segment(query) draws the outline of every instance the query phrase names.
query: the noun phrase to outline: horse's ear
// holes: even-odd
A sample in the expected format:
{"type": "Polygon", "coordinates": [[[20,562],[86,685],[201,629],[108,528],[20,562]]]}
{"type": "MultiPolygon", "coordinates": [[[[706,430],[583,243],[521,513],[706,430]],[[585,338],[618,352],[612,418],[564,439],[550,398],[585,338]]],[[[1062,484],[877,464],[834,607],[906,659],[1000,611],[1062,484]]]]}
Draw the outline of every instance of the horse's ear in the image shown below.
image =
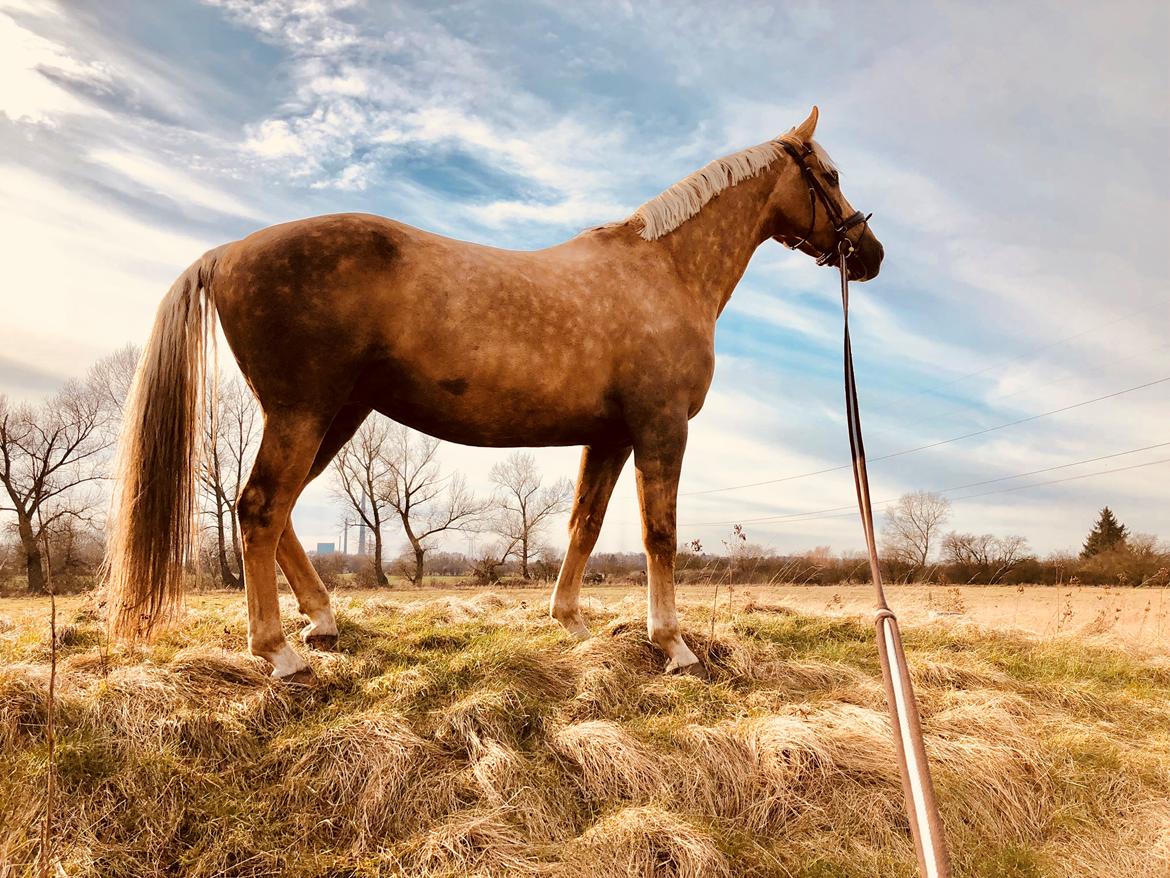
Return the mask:
{"type": "Polygon", "coordinates": [[[810,141],[813,137],[819,116],[819,109],[814,105],[805,121],[792,130],[792,134],[804,142],[810,141]]]}

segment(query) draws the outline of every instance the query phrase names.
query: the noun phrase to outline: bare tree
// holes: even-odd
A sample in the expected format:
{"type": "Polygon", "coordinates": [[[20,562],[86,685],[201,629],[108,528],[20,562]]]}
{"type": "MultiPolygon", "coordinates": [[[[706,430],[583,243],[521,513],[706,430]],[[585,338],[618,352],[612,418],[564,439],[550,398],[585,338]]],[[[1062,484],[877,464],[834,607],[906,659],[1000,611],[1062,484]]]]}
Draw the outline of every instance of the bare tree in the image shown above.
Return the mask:
{"type": "Polygon", "coordinates": [[[70,516],[58,517],[46,530],[42,538],[43,560],[47,581],[51,590],[57,590],[55,586],[77,582],[81,577],[91,573],[99,567],[104,551],[104,534],[99,525],[101,519],[97,516],[70,516]]]}
{"type": "Polygon", "coordinates": [[[443,477],[437,458],[440,441],[396,423],[389,428],[388,441],[383,444],[383,453],[388,466],[387,479],[382,499],[397,514],[410,547],[414,562],[403,571],[415,586],[422,585],[426,554],[434,538],[446,531],[463,531],[477,527],[490,507],[490,502],[478,500],[468,488],[462,474],[456,473],[448,477],[443,477]]]}
{"type": "Polygon", "coordinates": [[[45,541],[64,518],[91,519],[103,503],[99,483],[106,475],[109,453],[115,438],[116,413],[110,405],[100,371],[96,366],[85,381],[69,381],[57,395],[39,406],[14,405],[0,395],[0,483],[7,498],[0,502],[0,512],[14,513],[30,591],[42,594],[46,589],[46,571],[43,558],[45,541]]]}
{"type": "Polygon", "coordinates": [[[925,568],[936,545],[940,530],[950,516],[950,501],[940,494],[921,491],[902,495],[886,512],[882,533],[882,552],[889,560],[907,565],[913,574],[925,568]]]}
{"type": "Polygon", "coordinates": [[[388,582],[383,566],[383,539],[382,526],[389,508],[390,484],[394,481],[393,469],[386,451],[391,438],[391,422],[377,414],[366,420],[351,439],[339,452],[331,464],[335,477],[335,493],[370,531],[374,540],[374,550],[372,560],[372,575],[376,585],[387,586],[388,582]]]}
{"type": "Polygon", "coordinates": [[[113,415],[120,419],[131,389],[141,351],[140,347],[134,344],[128,344],[94,363],[90,373],[89,382],[100,398],[103,406],[113,415]]]}
{"type": "Polygon", "coordinates": [[[19,543],[4,539],[0,544],[0,584],[16,572],[18,566],[23,566],[22,559],[18,563],[19,549],[19,543]]]}
{"type": "Polygon", "coordinates": [[[500,577],[499,570],[513,554],[516,544],[515,540],[504,537],[500,537],[489,545],[482,548],[469,559],[472,572],[477,581],[483,584],[493,584],[498,581],[500,577]]]}
{"type": "Polygon", "coordinates": [[[993,560],[994,568],[989,582],[993,584],[998,581],[1018,565],[1032,557],[1031,551],[1026,538],[1021,535],[1008,535],[997,540],[997,551],[993,560]]]}
{"type": "Polygon", "coordinates": [[[560,479],[550,485],[542,487],[542,477],[536,467],[535,459],[531,453],[517,451],[493,466],[489,477],[496,487],[495,500],[498,510],[491,528],[502,537],[507,547],[507,554],[513,555],[519,563],[521,575],[526,579],[530,577],[529,566],[542,528],[550,518],[567,510],[572,496],[573,486],[567,478],[560,479]]]}
{"type": "Polygon", "coordinates": [[[242,556],[237,501],[257,448],[261,426],[258,403],[250,390],[239,377],[221,380],[214,396],[214,404],[207,410],[204,426],[204,457],[199,468],[199,478],[205,499],[205,512],[211,519],[216,541],[216,558],[220,581],[232,587],[240,587],[242,583],[242,556]]]}
{"type": "Polygon", "coordinates": [[[1029,556],[1027,540],[1023,536],[1014,535],[998,538],[991,534],[975,534],[951,532],[944,537],[941,545],[942,555],[945,561],[967,574],[970,582],[982,578],[989,584],[994,584],[1029,556]]]}

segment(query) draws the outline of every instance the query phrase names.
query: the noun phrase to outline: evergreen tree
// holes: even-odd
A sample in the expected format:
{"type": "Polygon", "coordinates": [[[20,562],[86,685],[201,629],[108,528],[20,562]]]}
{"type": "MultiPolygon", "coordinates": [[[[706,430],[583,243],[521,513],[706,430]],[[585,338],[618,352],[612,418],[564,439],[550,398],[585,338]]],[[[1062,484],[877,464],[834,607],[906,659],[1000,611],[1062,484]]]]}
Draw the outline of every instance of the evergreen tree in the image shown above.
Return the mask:
{"type": "Polygon", "coordinates": [[[1106,506],[1101,510],[1097,522],[1085,541],[1081,554],[1081,558],[1086,559],[1103,552],[1122,549],[1126,546],[1128,534],[1126,526],[1119,523],[1112,511],[1106,506]]]}

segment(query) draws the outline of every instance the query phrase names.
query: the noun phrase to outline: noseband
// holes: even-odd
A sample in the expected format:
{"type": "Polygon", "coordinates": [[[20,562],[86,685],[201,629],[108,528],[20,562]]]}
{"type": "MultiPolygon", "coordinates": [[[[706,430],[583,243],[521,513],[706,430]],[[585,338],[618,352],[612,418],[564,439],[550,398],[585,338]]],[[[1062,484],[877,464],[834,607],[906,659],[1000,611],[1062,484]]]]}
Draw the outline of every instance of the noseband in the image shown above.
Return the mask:
{"type": "Polygon", "coordinates": [[[849,237],[850,230],[857,226],[862,226],[862,233],[872,214],[863,214],[860,210],[844,218],[806,162],[806,158],[813,153],[811,145],[802,150],[782,139],[779,144],[797,163],[808,188],[811,216],[808,231],[791,249],[795,249],[809,242],[815,230],[817,215],[817,202],[821,202],[833,225],[837,248],[819,253],[816,258],[818,266],[846,259],[854,252],[854,242],[860,239],[860,234],[853,241],[849,237]]]}

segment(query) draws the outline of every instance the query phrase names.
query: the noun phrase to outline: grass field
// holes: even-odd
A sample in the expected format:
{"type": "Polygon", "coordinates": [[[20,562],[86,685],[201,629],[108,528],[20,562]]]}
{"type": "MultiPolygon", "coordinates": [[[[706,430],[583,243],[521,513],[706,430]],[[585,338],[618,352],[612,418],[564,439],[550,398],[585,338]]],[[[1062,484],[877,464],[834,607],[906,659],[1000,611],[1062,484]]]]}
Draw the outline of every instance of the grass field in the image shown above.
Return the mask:
{"type": "MultiPolygon", "coordinates": [[[[593,639],[576,644],[544,617],[546,591],[340,593],[341,653],[311,656],[321,684],[311,690],[271,683],[262,665],[244,654],[245,622],[241,595],[194,595],[184,622],[143,650],[108,649],[97,615],[82,596],[61,599],[54,850],[63,874],[103,876],[526,876],[912,876],[914,863],[887,724],[865,588],[749,587],[722,593],[712,640],[710,587],[681,588],[684,628],[714,681],[662,676],[662,657],[646,643],[641,591],[606,587],[586,591],[593,639]]],[[[1170,871],[1170,629],[1157,591],[948,588],[892,588],[919,694],[941,805],[958,876],[1166,876],[1170,871]]],[[[47,611],[43,601],[0,599],[0,876],[34,874],[47,778],[47,611]]],[[[300,624],[286,600],[289,633],[300,624]]]]}

